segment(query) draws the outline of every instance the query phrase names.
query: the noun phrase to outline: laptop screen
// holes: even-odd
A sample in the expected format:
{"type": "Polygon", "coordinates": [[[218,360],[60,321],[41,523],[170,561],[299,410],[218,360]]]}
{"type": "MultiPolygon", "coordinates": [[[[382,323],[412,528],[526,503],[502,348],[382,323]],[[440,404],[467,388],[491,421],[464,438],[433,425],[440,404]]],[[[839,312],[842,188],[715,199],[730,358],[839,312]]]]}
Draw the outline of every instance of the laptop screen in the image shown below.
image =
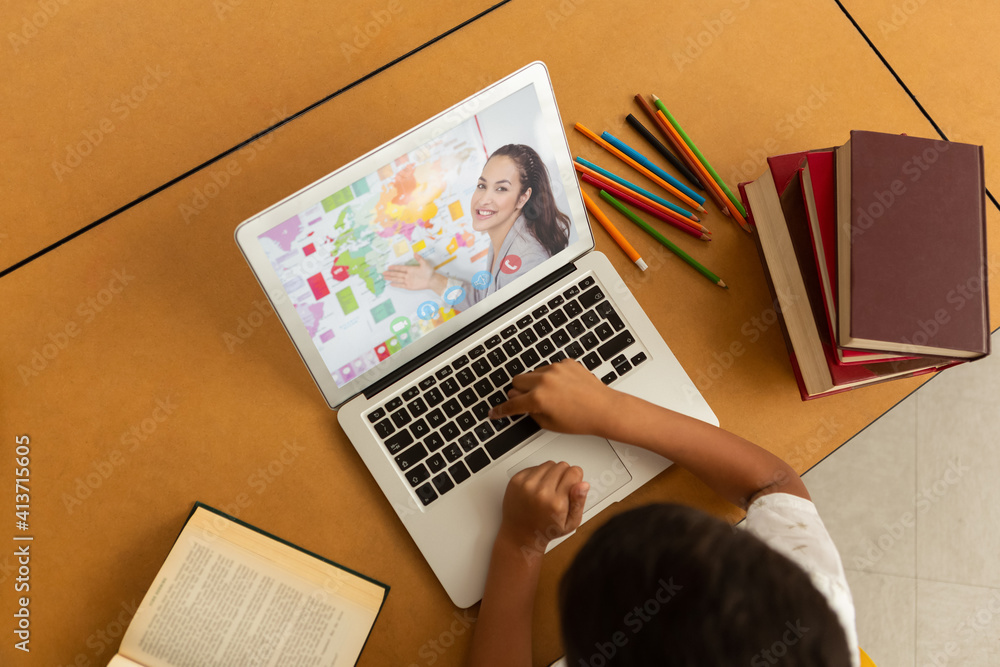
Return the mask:
{"type": "MultiPolygon", "coordinates": [[[[450,333],[484,310],[479,304],[498,303],[531,283],[517,279],[531,275],[536,280],[568,261],[563,251],[580,241],[579,214],[574,215],[561,171],[569,157],[561,128],[546,120],[536,87],[529,83],[486,105],[464,103],[463,115],[433,119],[440,124],[417,144],[403,142],[392,152],[393,141],[368,156],[366,169],[344,174],[350,181],[329,179],[296,195],[296,212],[259,230],[255,236],[288,302],[296,316],[338,390],[396,357],[410,358],[444,333],[450,333]]],[[[575,179],[569,192],[580,198],[575,179]]]]}

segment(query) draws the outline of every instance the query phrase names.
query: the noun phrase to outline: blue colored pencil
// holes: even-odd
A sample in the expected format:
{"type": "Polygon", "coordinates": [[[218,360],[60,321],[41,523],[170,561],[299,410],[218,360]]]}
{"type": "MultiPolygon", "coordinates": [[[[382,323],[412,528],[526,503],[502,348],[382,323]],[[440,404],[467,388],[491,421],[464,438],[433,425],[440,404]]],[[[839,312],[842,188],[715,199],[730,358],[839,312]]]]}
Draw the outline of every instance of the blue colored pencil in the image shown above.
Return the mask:
{"type": "Polygon", "coordinates": [[[684,216],[695,220],[699,220],[693,213],[646,190],[633,184],[625,179],[612,173],[581,157],[575,157],[575,160],[580,164],[599,173],[629,189],[630,189],[684,216]]]}
{"type": "Polygon", "coordinates": [[[696,201],[699,205],[703,205],[706,199],[686,185],[651,161],[642,154],[629,146],[606,131],[600,136],[606,141],[672,185],[677,188],[696,201]]]}

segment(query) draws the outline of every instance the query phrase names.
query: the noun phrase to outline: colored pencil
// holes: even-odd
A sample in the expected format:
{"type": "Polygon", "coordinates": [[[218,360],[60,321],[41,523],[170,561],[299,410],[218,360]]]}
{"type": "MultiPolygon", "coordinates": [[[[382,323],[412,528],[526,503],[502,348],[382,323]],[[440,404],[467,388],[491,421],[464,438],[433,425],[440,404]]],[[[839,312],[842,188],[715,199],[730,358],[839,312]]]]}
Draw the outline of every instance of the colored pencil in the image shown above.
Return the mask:
{"type": "Polygon", "coordinates": [[[601,137],[630,157],[632,158],[686,194],[701,205],[705,203],[705,197],[700,195],[683,183],[654,163],[641,153],[616,137],[609,132],[606,131],[602,133],[601,137]]]}
{"type": "Polygon", "coordinates": [[[574,127],[578,131],[583,134],[603,148],[617,157],[662,187],[676,197],[697,211],[706,212],[708,211],[699,205],[693,200],[617,149],[580,123],[576,123],[574,127]]]}
{"type": "Polygon", "coordinates": [[[647,265],[636,250],[597,206],[595,202],[584,192],[582,192],[583,197],[586,207],[591,214],[606,230],[612,238],[633,262],[643,271],[647,270],[647,265]]]}
{"type": "MultiPolygon", "coordinates": [[[[714,193],[714,199],[722,211],[737,221],[742,228],[749,233],[750,229],[744,218],[728,199],[715,181],[711,177],[703,165],[694,158],[693,154],[686,145],[682,145],[682,149],[692,158],[695,159],[695,165],[707,188],[714,193]]],[[[658,109],[657,114],[665,128],[667,132],[672,132],[675,136],[677,141],[684,142],[676,132],[676,129],[671,126],[662,112],[658,109]]]]}
{"type": "Polygon", "coordinates": [[[603,189],[599,195],[610,203],[620,212],[648,233],[683,260],[697,270],[716,285],[728,289],[728,287],[719,277],[703,266],[653,228],[649,224],[642,220],[624,205],[603,189]]]}
{"type": "Polygon", "coordinates": [[[700,240],[710,241],[711,237],[702,231],[670,217],[634,196],[623,190],[603,182],[587,174],[581,174],[580,178],[587,183],[607,192],[620,200],[637,207],[655,217],[700,240]]]}
{"type": "Polygon", "coordinates": [[[682,159],[678,157],[665,146],[632,114],[628,114],[626,120],[647,142],[675,167],[688,182],[694,187],[703,190],[704,189],[697,177],[688,167],[682,159]]]}
{"type": "Polygon", "coordinates": [[[457,255],[454,255],[437,265],[432,268],[436,270],[441,267],[456,259],[457,259],[457,255]]]}
{"type": "MultiPolygon", "coordinates": [[[[684,209],[647,191],[616,175],[582,158],[576,157],[574,166],[580,173],[588,173],[607,182],[612,185],[621,186],[650,200],[674,213],[686,222],[700,223],[700,219],[684,209]]],[[[701,224],[697,224],[696,227],[700,228],[701,224]]]]}
{"type": "Polygon", "coordinates": [[[689,150],[685,150],[686,146],[669,124],[657,116],[657,112],[641,94],[635,94],[634,99],[657,127],[678,156],[680,156],[687,165],[689,170],[694,174],[705,192],[713,198],[719,208],[729,217],[730,213],[723,202],[719,200],[719,195],[704,180],[712,180],[707,174],[703,177],[698,168],[699,164],[689,150]]]}
{"type": "Polygon", "coordinates": [[[690,148],[695,155],[702,163],[715,181],[722,189],[730,201],[739,211],[744,218],[747,214],[742,204],[712,166],[679,124],[676,119],[667,109],[661,99],[654,95],[652,95],[655,104],[664,114],[690,148]]]}

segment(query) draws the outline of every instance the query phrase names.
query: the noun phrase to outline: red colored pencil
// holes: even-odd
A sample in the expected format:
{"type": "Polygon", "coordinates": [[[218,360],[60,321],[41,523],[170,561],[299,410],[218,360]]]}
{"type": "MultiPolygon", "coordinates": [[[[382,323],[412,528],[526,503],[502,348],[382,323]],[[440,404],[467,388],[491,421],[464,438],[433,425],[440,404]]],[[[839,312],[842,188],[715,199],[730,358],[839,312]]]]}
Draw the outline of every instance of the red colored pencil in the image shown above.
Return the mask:
{"type": "Polygon", "coordinates": [[[613,195],[618,198],[639,208],[686,233],[704,241],[712,240],[708,235],[683,222],[670,217],[658,210],[631,195],[626,191],[613,187],[594,178],[587,174],[580,174],[580,178],[590,184],[613,195]]]}

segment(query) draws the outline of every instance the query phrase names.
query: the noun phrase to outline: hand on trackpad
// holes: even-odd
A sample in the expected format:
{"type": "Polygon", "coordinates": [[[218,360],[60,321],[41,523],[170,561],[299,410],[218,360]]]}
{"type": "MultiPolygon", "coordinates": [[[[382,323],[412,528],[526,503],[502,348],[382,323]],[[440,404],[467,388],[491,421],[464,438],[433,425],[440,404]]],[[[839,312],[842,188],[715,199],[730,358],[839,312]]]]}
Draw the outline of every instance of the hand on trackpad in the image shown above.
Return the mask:
{"type": "Polygon", "coordinates": [[[606,439],[595,436],[561,435],[519,461],[507,470],[509,478],[521,470],[550,460],[556,462],[563,461],[581,468],[590,487],[584,508],[585,513],[609,495],[632,480],[631,475],[610,444],[606,439]]]}

